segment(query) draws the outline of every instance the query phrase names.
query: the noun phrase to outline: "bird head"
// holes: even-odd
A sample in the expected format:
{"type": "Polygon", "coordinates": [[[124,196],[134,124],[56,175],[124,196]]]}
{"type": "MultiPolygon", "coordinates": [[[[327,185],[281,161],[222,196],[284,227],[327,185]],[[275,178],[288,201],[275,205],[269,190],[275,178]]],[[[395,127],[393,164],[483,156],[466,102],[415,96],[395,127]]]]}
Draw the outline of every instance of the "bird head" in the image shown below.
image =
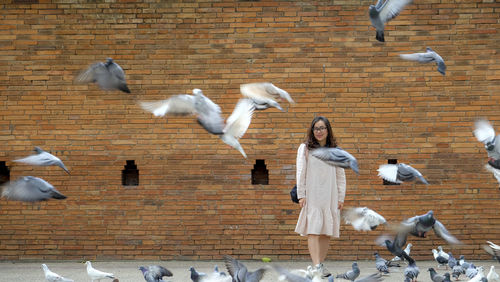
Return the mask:
{"type": "Polygon", "coordinates": [[[195,95],[200,96],[198,95],[203,95],[203,93],[201,89],[196,88],[192,90],[192,93],[195,95]]]}
{"type": "Polygon", "coordinates": [[[141,266],[140,265],[139,270],[141,270],[143,274],[148,270],[143,266],[141,266]]]}
{"type": "Polygon", "coordinates": [[[46,264],[43,264],[41,265],[43,270],[46,271],[48,270],[48,268],[46,264]]]}

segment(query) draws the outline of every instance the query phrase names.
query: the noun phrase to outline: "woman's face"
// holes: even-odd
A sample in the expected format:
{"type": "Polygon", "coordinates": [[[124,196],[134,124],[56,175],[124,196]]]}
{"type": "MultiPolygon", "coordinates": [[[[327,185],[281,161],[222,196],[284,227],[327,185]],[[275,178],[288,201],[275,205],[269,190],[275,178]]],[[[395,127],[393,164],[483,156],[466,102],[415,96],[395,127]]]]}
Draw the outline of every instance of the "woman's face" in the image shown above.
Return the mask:
{"type": "Polygon", "coordinates": [[[328,138],[328,132],[327,128],[325,124],[322,120],[320,120],[314,124],[313,130],[314,136],[319,143],[327,142],[326,141],[327,136],[328,138]]]}

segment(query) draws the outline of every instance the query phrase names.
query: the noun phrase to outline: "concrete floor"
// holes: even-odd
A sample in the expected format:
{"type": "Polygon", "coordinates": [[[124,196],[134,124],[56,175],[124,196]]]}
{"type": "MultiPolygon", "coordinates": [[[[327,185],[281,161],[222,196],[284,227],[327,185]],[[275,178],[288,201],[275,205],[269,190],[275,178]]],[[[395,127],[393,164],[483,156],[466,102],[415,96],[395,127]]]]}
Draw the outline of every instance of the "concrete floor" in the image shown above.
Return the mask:
{"type": "MultiPolygon", "coordinates": [[[[212,273],[215,265],[218,265],[221,271],[227,272],[225,267],[223,261],[96,261],[91,263],[94,268],[102,271],[114,273],[117,278],[122,282],[134,282],[145,281],[140,270],[138,270],[138,266],[157,264],[165,267],[171,271],[174,275],[168,281],[185,282],[191,282],[189,269],[192,265],[197,270],[208,274],[212,273]]],[[[40,264],[46,263],[50,270],[75,281],[90,281],[87,275],[85,265],[80,262],[68,262],[0,262],[0,281],[7,281],[11,282],[20,281],[40,282],[45,281],[44,274],[40,264]]],[[[274,261],[270,263],[266,263],[259,261],[242,261],[247,267],[251,271],[263,266],[268,265],[277,264],[288,269],[304,269],[311,263],[307,261],[274,261]]],[[[327,261],[325,264],[332,274],[338,274],[343,273],[351,268],[352,261],[327,261]]],[[[431,267],[437,268],[437,264],[433,261],[417,261],[417,265],[420,269],[420,275],[418,281],[427,282],[432,282],[427,269],[431,267]]],[[[403,272],[406,265],[402,263],[400,268],[391,268],[392,272],[388,275],[384,275],[384,281],[396,281],[400,282],[404,280],[403,272]]],[[[376,272],[374,261],[357,261],[361,271],[360,278],[376,272]]],[[[491,265],[494,265],[497,273],[500,273],[500,263],[492,260],[487,260],[483,261],[471,261],[477,266],[483,266],[485,275],[489,272],[491,265]]],[[[278,274],[271,268],[266,273],[262,282],[274,282],[278,281],[278,274]]],[[[443,267],[436,270],[441,274],[447,272],[443,267]]],[[[469,281],[467,277],[461,276],[459,281],[469,281]]],[[[347,282],[347,280],[337,279],[335,281],[343,281],[347,282]]],[[[111,282],[111,279],[103,280],[111,282]]]]}

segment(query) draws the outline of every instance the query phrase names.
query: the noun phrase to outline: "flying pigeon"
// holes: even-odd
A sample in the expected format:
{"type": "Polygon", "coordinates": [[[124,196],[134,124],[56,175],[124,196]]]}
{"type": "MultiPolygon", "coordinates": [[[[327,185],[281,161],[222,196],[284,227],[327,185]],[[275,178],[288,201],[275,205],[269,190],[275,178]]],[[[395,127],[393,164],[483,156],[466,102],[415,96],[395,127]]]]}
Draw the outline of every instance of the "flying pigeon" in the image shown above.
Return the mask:
{"type": "Polygon", "coordinates": [[[282,108],[276,100],[277,99],[286,99],[290,103],[294,103],[293,99],[290,97],[289,93],[284,90],[277,87],[271,83],[267,82],[263,82],[259,83],[254,83],[244,84],[240,85],[240,91],[242,95],[252,100],[257,110],[264,110],[270,107],[274,107],[282,111],[284,110],[282,108]]]}
{"type": "Polygon", "coordinates": [[[490,241],[485,241],[489,244],[488,246],[484,245],[483,246],[484,250],[493,256],[499,263],[500,261],[500,246],[490,241]]]}
{"type": "Polygon", "coordinates": [[[493,264],[490,268],[490,270],[486,277],[488,281],[489,282],[500,282],[500,275],[495,271],[495,267],[493,264]]]}
{"type": "Polygon", "coordinates": [[[227,118],[223,133],[220,137],[223,142],[236,149],[246,158],[247,156],[240,144],[238,140],[240,138],[244,135],[250,124],[254,110],[254,106],[252,102],[248,99],[240,99],[236,105],[234,110],[232,114],[227,118]]]}
{"type": "Polygon", "coordinates": [[[424,63],[435,62],[438,68],[437,69],[440,74],[445,75],[446,70],[446,66],[444,61],[440,55],[430,48],[428,46],[425,53],[402,54],[400,54],[400,57],[405,60],[416,61],[420,63],[424,63]]]}
{"type": "Polygon", "coordinates": [[[332,165],[337,166],[344,168],[350,168],[357,174],[359,174],[358,162],[357,162],[356,158],[346,151],[342,149],[337,147],[333,148],[325,147],[320,147],[315,149],[311,151],[311,155],[332,165]]]}
{"type": "Polygon", "coordinates": [[[97,83],[101,89],[106,90],[113,90],[117,89],[127,93],[131,92],[128,87],[125,78],[125,74],[122,68],[118,64],[114,62],[112,58],[107,58],[107,60],[105,63],[101,62],[96,63],[92,65],[87,69],[79,74],[76,79],[78,83],[97,83]]]}
{"type": "Polygon", "coordinates": [[[90,261],[86,261],[86,265],[87,273],[92,282],[95,280],[101,281],[100,280],[108,278],[113,279],[115,278],[114,274],[110,273],[103,272],[99,270],[93,268],[90,261]]]}
{"type": "Polygon", "coordinates": [[[479,142],[483,143],[487,152],[488,156],[488,164],[486,165],[486,169],[493,173],[498,182],[500,183],[500,137],[495,135],[495,131],[489,121],[485,120],[479,120],[475,122],[474,135],[479,142]]]}
{"type": "Polygon", "coordinates": [[[42,264],[42,269],[43,269],[46,281],[51,282],[73,282],[74,280],[63,277],[60,275],[51,271],[47,266],[46,264],[42,264]]]}
{"type": "Polygon", "coordinates": [[[386,23],[396,17],[406,6],[412,2],[412,0],[378,0],[377,5],[370,5],[369,10],[369,15],[372,25],[376,30],[376,39],[381,42],[385,42],[384,33],[384,28],[386,23]]]}
{"type": "Polygon", "coordinates": [[[376,252],[374,253],[375,259],[375,264],[376,268],[379,272],[383,272],[384,274],[388,274],[389,272],[387,264],[387,261],[378,254],[378,252],[376,252]]]}
{"type": "Polygon", "coordinates": [[[378,225],[387,223],[384,217],[372,210],[366,207],[356,207],[358,208],[353,208],[346,210],[343,214],[344,220],[346,224],[351,224],[355,230],[360,231],[368,231],[375,230],[378,225]]]}
{"type": "Polygon", "coordinates": [[[225,255],[224,258],[225,265],[229,273],[233,279],[233,281],[240,282],[256,282],[260,281],[263,277],[264,273],[266,272],[267,268],[262,267],[252,272],[248,271],[247,267],[243,263],[236,259],[235,259],[228,255],[225,255]]]}
{"type": "Polygon", "coordinates": [[[380,166],[378,170],[379,174],[378,175],[382,178],[388,181],[396,183],[400,183],[412,181],[416,179],[427,185],[428,183],[419,171],[410,166],[403,163],[397,164],[384,164],[380,166]]]}
{"type": "Polygon", "coordinates": [[[138,269],[142,271],[144,278],[147,282],[161,282],[163,277],[169,277],[173,276],[172,272],[165,268],[165,267],[157,265],[146,266],[140,266],[138,269]]]}
{"type": "Polygon", "coordinates": [[[447,266],[448,260],[439,253],[436,249],[432,249],[433,256],[436,262],[438,262],[438,269],[441,266],[447,266]]]}
{"type": "Polygon", "coordinates": [[[58,166],[64,170],[69,174],[70,174],[68,169],[65,166],[61,160],[55,156],[43,150],[39,147],[35,147],[34,150],[37,153],[21,159],[14,160],[15,162],[19,162],[31,165],[44,166],[49,166],[54,165],[58,166]]]}
{"type": "Polygon", "coordinates": [[[9,200],[13,200],[27,202],[32,202],[43,201],[48,200],[52,198],[57,199],[66,199],[67,197],[62,194],[49,183],[42,179],[37,177],[29,176],[25,176],[19,178],[14,181],[9,182],[3,186],[2,196],[9,200]]]}
{"type": "Polygon", "coordinates": [[[408,277],[410,281],[417,281],[417,278],[420,272],[420,271],[417,265],[416,264],[415,260],[414,260],[411,258],[410,257],[408,266],[407,266],[404,271],[404,275],[407,279],[408,277]]]}
{"type": "Polygon", "coordinates": [[[360,275],[360,270],[358,266],[357,262],[353,262],[355,263],[352,263],[352,269],[342,274],[339,274],[335,277],[353,281],[360,275]]]}
{"type": "MultiPolygon", "coordinates": [[[[410,243],[408,243],[406,247],[403,251],[409,256],[410,255],[411,247],[414,246],[410,243]]],[[[395,256],[394,258],[389,261],[396,262],[403,260],[399,257],[399,256],[395,256]]]]}

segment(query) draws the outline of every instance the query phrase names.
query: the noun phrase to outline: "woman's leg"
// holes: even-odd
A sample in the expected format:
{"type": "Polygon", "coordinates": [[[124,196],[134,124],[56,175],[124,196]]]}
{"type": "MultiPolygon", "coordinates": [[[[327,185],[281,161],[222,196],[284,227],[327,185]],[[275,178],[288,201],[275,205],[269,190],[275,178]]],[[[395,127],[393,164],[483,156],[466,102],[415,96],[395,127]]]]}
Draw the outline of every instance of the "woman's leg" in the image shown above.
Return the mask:
{"type": "Polygon", "coordinates": [[[326,258],[329,247],[330,240],[330,236],[321,235],[320,237],[319,235],[319,241],[320,259],[320,263],[324,262],[326,258]]]}
{"type": "Polygon", "coordinates": [[[308,247],[311,258],[314,266],[320,263],[321,263],[321,252],[320,235],[308,234],[308,247]]]}

